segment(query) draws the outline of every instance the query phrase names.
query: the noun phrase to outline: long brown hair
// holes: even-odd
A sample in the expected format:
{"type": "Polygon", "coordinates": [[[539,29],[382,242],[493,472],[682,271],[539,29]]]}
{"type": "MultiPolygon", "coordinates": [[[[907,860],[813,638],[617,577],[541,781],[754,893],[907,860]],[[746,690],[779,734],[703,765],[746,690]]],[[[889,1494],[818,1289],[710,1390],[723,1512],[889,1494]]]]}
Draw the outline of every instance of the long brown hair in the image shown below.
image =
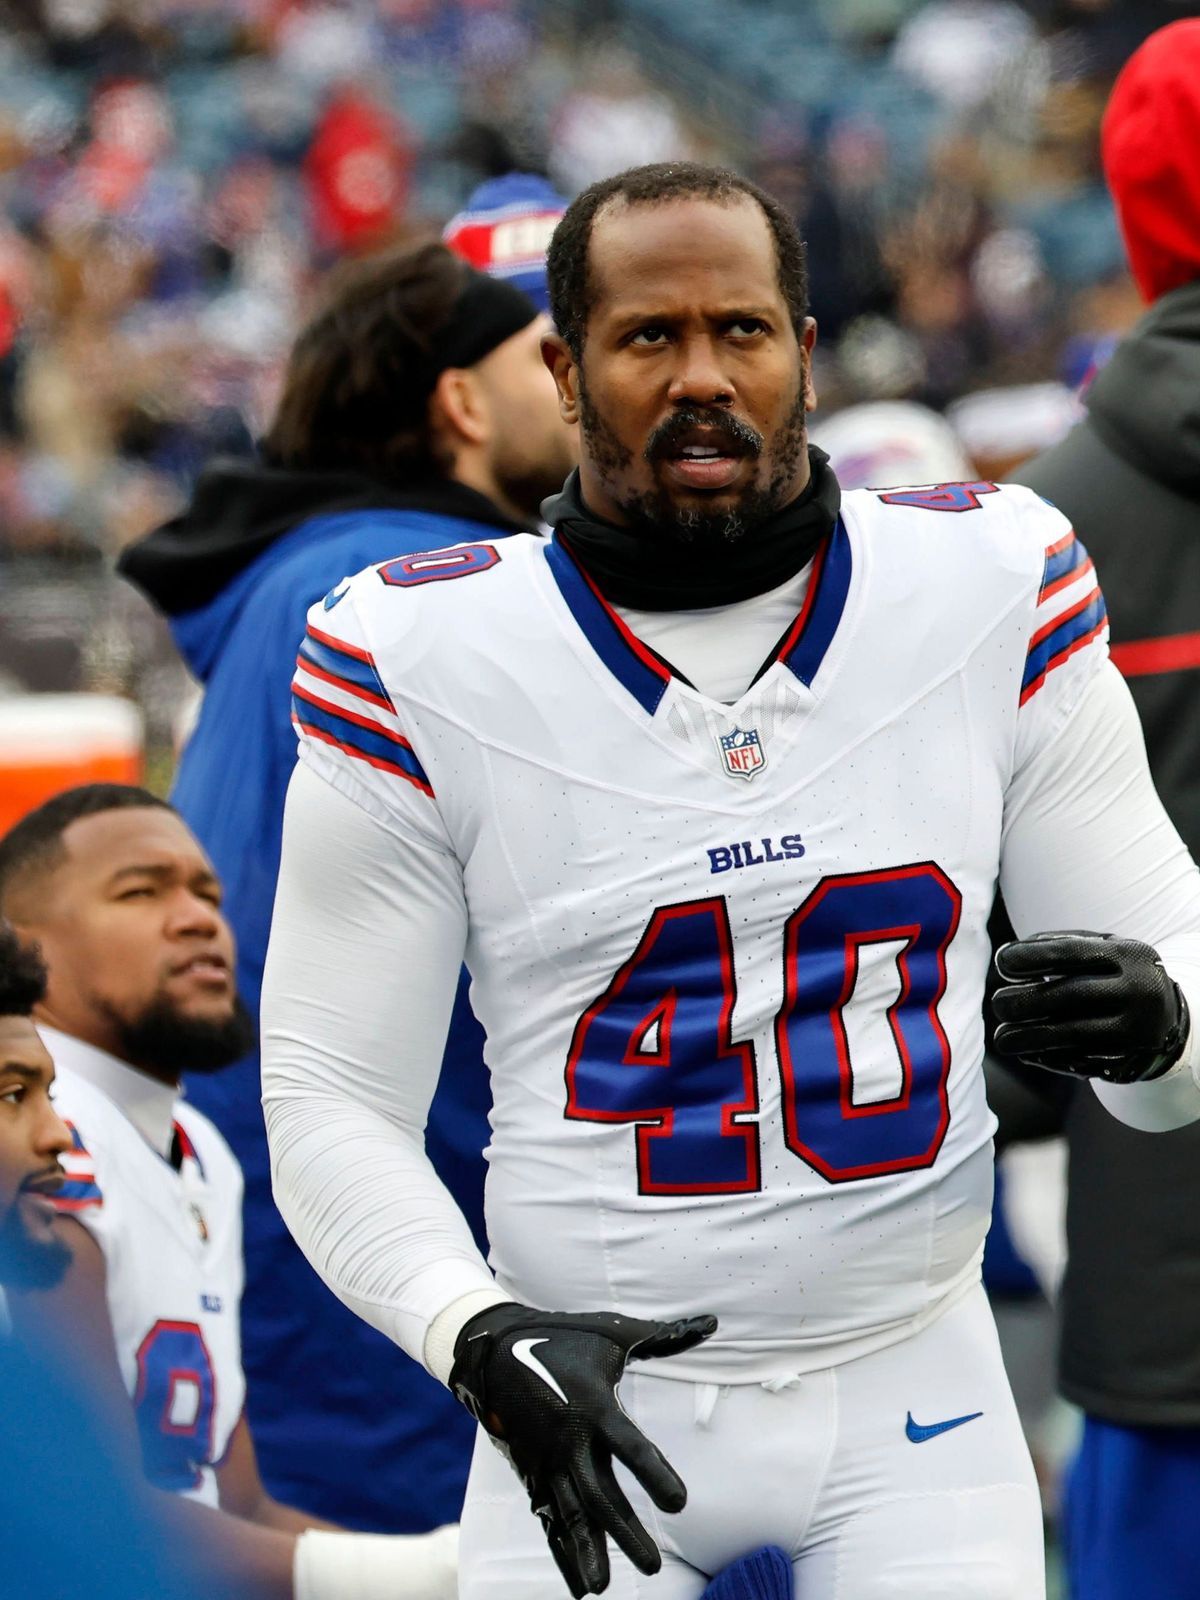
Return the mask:
{"type": "Polygon", "coordinates": [[[392,250],[336,268],[328,282],[323,304],[296,340],[290,356],[277,413],[263,443],[264,456],[272,464],[306,470],[358,470],[383,481],[402,484],[445,473],[450,463],[439,457],[428,423],[428,402],[437,377],[431,358],[438,334],[447,321],[463,289],[467,269],[443,245],[433,242],[400,251],[392,250]]]}

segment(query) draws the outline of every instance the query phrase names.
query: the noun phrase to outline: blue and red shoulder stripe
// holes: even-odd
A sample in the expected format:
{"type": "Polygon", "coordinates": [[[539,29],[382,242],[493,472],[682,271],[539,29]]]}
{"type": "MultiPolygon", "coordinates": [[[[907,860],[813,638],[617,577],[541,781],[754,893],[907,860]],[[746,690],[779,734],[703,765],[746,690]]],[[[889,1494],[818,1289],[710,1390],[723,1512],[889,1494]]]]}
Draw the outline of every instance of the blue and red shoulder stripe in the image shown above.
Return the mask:
{"type": "Polygon", "coordinates": [[[298,654],[292,688],[292,719],[301,733],[366,764],[400,777],[431,797],[434,793],[427,775],[410,742],[400,729],[394,706],[369,652],[320,630],[310,623],[298,654]]]}
{"type": "Polygon", "coordinates": [[[1050,673],[1098,637],[1108,623],[1103,595],[1095,579],[1093,563],[1073,529],[1046,549],[1036,611],[1036,627],[1028,646],[1020,693],[1022,706],[1041,688],[1050,673]]]}

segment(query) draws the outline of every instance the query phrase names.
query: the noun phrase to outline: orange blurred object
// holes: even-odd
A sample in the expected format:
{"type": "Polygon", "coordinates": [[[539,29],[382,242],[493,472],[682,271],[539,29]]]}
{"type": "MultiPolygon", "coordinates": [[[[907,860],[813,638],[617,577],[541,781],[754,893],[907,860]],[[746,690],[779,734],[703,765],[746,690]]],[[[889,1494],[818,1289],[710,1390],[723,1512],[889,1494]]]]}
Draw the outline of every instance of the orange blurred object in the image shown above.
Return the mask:
{"type": "Polygon", "coordinates": [[[78,785],[95,782],[139,784],[143,781],[143,729],[137,707],[122,698],[97,694],[43,694],[0,699],[0,834],[53,794],[78,785]]]}

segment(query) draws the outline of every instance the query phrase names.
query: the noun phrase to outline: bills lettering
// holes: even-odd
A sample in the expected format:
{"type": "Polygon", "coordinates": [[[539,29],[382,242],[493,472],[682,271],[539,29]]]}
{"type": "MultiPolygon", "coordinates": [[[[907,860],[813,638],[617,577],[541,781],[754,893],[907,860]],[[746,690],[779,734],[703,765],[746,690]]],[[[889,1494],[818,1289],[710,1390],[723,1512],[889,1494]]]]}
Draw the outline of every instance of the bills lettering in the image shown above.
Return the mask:
{"type": "Polygon", "coordinates": [[[777,848],[775,838],[765,836],[756,841],[744,840],[706,850],[710,865],[710,875],[748,867],[799,859],[806,853],[800,834],[790,833],[779,837],[777,848]]]}

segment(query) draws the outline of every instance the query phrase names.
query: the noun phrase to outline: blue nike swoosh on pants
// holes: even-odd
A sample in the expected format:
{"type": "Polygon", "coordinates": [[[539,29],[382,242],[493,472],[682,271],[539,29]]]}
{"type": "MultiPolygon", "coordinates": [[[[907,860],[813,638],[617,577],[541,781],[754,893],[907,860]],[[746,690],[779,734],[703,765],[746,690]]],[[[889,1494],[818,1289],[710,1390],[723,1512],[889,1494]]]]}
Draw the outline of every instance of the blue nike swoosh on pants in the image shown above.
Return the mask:
{"type": "Polygon", "coordinates": [[[961,1426],[983,1415],[982,1411],[949,1419],[925,1426],[916,1423],[909,1411],[906,1419],[905,1432],[909,1441],[915,1444],[923,1443],[946,1432],[961,1426]]]}

